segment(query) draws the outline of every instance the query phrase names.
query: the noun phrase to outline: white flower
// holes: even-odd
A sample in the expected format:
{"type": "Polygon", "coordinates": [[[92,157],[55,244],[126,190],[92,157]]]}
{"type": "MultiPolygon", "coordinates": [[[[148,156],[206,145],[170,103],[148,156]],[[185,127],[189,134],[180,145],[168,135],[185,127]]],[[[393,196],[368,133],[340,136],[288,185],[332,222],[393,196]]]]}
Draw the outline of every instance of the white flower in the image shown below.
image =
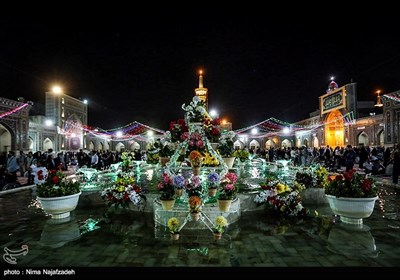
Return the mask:
{"type": "Polygon", "coordinates": [[[134,191],[133,190],[130,194],[129,199],[130,197],[130,199],[134,205],[139,205],[141,201],[141,198],[139,194],[138,194],[134,191]]]}

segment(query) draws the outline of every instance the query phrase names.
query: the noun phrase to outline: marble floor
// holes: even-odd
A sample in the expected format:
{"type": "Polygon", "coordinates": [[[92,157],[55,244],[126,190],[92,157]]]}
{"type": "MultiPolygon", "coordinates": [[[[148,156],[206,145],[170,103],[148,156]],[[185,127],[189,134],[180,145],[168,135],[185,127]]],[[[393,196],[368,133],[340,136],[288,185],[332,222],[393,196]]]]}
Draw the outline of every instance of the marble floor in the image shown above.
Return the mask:
{"type": "Polygon", "coordinates": [[[16,256],[14,265],[5,262],[3,254],[2,264],[13,268],[24,267],[55,267],[59,268],[82,267],[396,267],[400,266],[400,191],[390,186],[379,186],[380,199],[376,203],[372,216],[364,220],[364,225],[360,228],[343,225],[332,213],[328,206],[308,206],[311,216],[302,220],[291,220],[279,218],[264,210],[243,212],[239,222],[229,226],[221,240],[216,241],[209,230],[182,230],[179,241],[172,241],[165,226],[155,226],[152,215],[128,210],[116,213],[102,207],[92,208],[79,207],[71,213],[71,218],[56,225],[36,204],[34,190],[28,189],[0,196],[0,248],[16,251],[28,247],[27,253],[16,256]]]}

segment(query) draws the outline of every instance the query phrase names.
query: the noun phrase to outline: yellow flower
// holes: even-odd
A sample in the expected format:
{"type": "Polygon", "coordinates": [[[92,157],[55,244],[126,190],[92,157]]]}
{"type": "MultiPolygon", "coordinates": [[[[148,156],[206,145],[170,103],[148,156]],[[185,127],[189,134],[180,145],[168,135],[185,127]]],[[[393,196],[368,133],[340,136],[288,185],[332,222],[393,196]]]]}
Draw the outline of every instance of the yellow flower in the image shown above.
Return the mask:
{"type": "Polygon", "coordinates": [[[229,224],[228,223],[225,217],[222,216],[218,216],[216,219],[216,225],[221,227],[225,227],[229,224]]]}
{"type": "Polygon", "coordinates": [[[171,233],[177,233],[179,229],[180,222],[179,221],[176,217],[173,217],[168,220],[168,227],[171,233]]]}
{"type": "Polygon", "coordinates": [[[278,183],[276,186],[276,190],[278,194],[279,194],[288,190],[289,190],[289,188],[281,183],[278,183]]]}

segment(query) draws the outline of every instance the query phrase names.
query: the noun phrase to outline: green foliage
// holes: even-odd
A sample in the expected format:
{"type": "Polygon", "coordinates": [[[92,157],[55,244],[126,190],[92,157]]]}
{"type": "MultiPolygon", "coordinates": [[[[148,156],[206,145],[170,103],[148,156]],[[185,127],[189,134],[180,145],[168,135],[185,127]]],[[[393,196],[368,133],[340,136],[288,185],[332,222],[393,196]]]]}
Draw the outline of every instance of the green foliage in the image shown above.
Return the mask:
{"type": "Polygon", "coordinates": [[[38,197],[46,198],[53,197],[58,197],[72,195],[80,192],[80,182],[67,181],[65,178],[65,174],[61,171],[51,170],[48,175],[46,181],[42,184],[38,184],[36,188],[36,193],[38,197]]]}

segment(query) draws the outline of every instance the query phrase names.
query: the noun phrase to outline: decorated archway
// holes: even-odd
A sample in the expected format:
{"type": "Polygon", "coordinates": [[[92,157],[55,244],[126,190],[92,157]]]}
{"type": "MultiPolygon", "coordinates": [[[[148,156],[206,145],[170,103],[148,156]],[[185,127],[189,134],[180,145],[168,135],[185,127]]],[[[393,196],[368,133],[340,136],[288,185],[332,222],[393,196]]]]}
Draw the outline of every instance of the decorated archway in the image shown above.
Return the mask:
{"type": "Polygon", "coordinates": [[[105,141],[104,145],[104,149],[107,151],[111,150],[110,149],[110,146],[108,141],[105,141]]]}
{"type": "Polygon", "coordinates": [[[103,143],[99,142],[97,146],[97,150],[99,151],[103,151],[103,143]]]}
{"type": "Polygon", "coordinates": [[[46,138],[43,142],[43,149],[44,151],[48,151],[50,149],[54,149],[53,145],[53,141],[52,141],[48,138],[46,138]]]}
{"type": "Polygon", "coordinates": [[[313,147],[318,148],[319,146],[319,142],[318,138],[314,136],[313,139],[312,144],[313,142],[313,147]]]}
{"type": "Polygon", "coordinates": [[[10,131],[5,126],[0,123],[0,151],[3,152],[7,152],[11,150],[11,142],[12,136],[10,131]]]}
{"type": "Polygon", "coordinates": [[[256,150],[256,149],[260,147],[260,145],[258,141],[256,140],[252,140],[250,143],[250,149],[256,150]]]}
{"type": "Polygon", "coordinates": [[[272,139],[268,139],[270,140],[267,140],[265,144],[265,147],[268,151],[270,148],[274,148],[276,145],[275,143],[272,139]]]}
{"type": "Polygon", "coordinates": [[[91,151],[95,150],[95,146],[93,141],[90,141],[89,146],[88,150],[89,149],[91,151]]]}
{"type": "Polygon", "coordinates": [[[358,136],[357,140],[358,144],[364,144],[364,146],[369,146],[369,138],[367,134],[363,131],[364,132],[361,132],[358,136]]]}
{"type": "Polygon", "coordinates": [[[139,143],[138,143],[135,141],[134,140],[130,146],[129,150],[131,151],[140,150],[140,146],[139,143]]]}
{"type": "Polygon", "coordinates": [[[286,139],[284,139],[281,144],[282,149],[283,148],[286,148],[291,147],[291,143],[290,140],[286,139]]]}
{"type": "Polygon", "coordinates": [[[234,143],[234,149],[243,149],[245,145],[244,144],[244,143],[239,140],[236,140],[234,143]]]}
{"type": "Polygon", "coordinates": [[[377,137],[378,141],[378,145],[382,146],[383,148],[384,144],[384,130],[380,130],[382,131],[379,131],[377,136],[379,137],[377,137]]]}
{"type": "Polygon", "coordinates": [[[329,147],[344,146],[344,123],[343,116],[340,111],[336,110],[334,111],[333,111],[328,115],[326,119],[325,130],[325,144],[331,146],[329,147]]]}
{"type": "Polygon", "coordinates": [[[123,152],[125,148],[125,145],[123,143],[119,142],[120,143],[116,144],[115,150],[118,152],[123,152]]]}

